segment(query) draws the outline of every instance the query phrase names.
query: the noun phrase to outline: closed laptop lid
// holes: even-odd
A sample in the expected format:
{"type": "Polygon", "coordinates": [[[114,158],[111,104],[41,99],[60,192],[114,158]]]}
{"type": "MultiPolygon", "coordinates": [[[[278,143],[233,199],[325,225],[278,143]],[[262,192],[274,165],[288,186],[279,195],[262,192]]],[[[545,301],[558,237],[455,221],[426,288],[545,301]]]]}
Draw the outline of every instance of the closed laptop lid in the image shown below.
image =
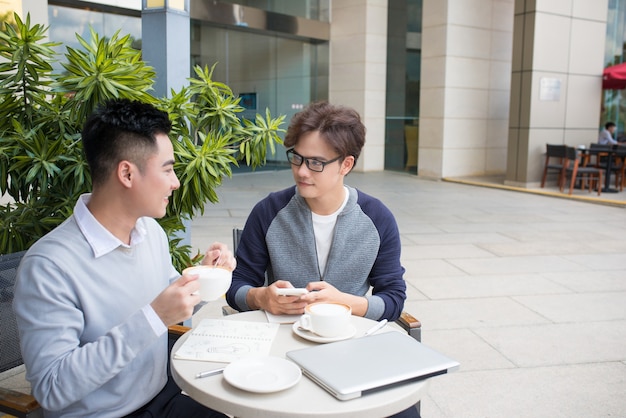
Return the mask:
{"type": "Polygon", "coordinates": [[[374,335],[341,341],[287,352],[287,357],[300,366],[304,374],[317,383],[340,400],[346,400],[359,397],[368,392],[453,371],[459,368],[459,363],[437,351],[422,344],[406,334],[398,332],[387,332],[374,335]]]}

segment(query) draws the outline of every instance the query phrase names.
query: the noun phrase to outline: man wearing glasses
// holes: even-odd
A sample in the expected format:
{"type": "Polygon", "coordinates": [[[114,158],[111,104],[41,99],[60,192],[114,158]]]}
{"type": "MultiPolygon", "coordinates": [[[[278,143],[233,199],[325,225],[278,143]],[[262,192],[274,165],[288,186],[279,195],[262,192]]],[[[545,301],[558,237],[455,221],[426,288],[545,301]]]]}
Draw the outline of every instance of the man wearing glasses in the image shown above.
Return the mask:
{"type": "Polygon", "coordinates": [[[353,168],[365,142],[365,128],[358,113],[352,109],[323,102],[312,104],[294,116],[286,133],[285,144],[296,185],[271,194],[254,207],[246,223],[237,252],[237,267],[233,274],[232,284],[226,296],[230,306],[240,311],[262,309],[274,314],[302,314],[306,305],[314,302],[333,301],[351,305],[353,314],[375,320],[386,319],[392,321],[400,317],[406,296],[406,285],[403,278],[404,270],[400,262],[401,245],[397,224],[391,212],[378,200],[344,184],[344,178],[353,168]],[[300,296],[279,296],[279,288],[305,288],[309,292],[300,296]]]}

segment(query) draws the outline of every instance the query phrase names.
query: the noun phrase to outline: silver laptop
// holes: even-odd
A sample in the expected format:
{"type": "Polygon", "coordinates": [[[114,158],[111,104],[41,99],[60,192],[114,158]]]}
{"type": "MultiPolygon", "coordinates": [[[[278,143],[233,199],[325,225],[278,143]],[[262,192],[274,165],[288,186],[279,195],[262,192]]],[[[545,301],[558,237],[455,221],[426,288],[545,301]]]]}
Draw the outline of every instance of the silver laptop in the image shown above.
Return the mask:
{"type": "Polygon", "coordinates": [[[304,374],[340,400],[347,400],[357,398],[367,393],[457,370],[460,364],[456,361],[420,343],[409,335],[398,332],[387,332],[379,334],[336,342],[287,352],[286,356],[300,366],[304,374]]]}

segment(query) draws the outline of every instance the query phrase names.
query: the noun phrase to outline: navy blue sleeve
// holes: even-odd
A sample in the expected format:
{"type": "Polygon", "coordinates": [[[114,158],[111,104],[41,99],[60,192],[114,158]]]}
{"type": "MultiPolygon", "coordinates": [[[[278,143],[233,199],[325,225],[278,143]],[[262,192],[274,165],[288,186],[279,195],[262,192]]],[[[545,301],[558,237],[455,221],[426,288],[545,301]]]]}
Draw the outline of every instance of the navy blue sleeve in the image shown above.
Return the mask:
{"type": "Polygon", "coordinates": [[[406,298],[406,284],[403,277],[405,270],[400,261],[401,249],[401,243],[399,231],[395,218],[389,209],[377,199],[359,192],[359,204],[364,212],[371,218],[377,229],[380,237],[380,245],[378,255],[370,273],[369,280],[372,287],[372,294],[382,298],[385,303],[385,309],[381,318],[386,318],[391,321],[397,320],[404,309],[404,302],[406,298]]]}

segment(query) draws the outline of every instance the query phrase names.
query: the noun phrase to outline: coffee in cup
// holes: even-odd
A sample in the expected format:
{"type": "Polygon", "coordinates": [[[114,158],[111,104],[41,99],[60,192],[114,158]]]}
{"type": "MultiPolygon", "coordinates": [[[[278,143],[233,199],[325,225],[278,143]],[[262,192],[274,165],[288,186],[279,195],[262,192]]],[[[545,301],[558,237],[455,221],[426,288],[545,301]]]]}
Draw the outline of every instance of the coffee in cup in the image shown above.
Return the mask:
{"type": "Polygon", "coordinates": [[[300,327],[306,330],[314,333],[320,336],[329,338],[341,336],[347,333],[351,324],[351,307],[345,304],[330,302],[319,302],[305,306],[305,312],[300,319],[300,327]]]}
{"type": "Polygon", "coordinates": [[[224,295],[231,285],[232,279],[232,271],[219,266],[214,266],[200,265],[189,267],[183,270],[183,274],[198,275],[198,280],[200,284],[199,295],[203,301],[213,301],[224,295]]]}

